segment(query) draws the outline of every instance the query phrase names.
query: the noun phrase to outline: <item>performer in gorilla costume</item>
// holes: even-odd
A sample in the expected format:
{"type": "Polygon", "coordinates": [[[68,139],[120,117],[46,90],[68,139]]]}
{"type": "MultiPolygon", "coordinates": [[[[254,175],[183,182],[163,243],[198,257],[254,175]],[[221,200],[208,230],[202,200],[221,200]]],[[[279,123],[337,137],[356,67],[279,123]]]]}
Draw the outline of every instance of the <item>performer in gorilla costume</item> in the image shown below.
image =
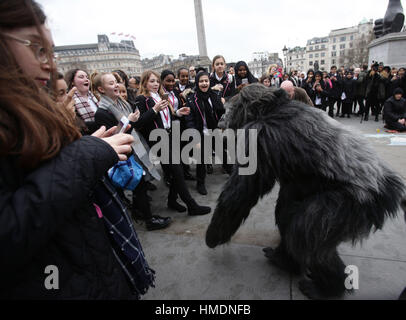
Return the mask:
{"type": "Polygon", "coordinates": [[[256,173],[250,176],[240,176],[236,165],[218,200],[217,206],[206,234],[206,242],[210,249],[227,242],[249,215],[250,211],[264,195],[269,194],[277,181],[281,185],[275,211],[276,222],[281,235],[281,243],[276,249],[265,248],[265,255],[277,266],[296,273],[303,273],[306,277],[298,283],[301,291],[310,298],[338,297],[345,293],[345,266],[337,252],[337,247],[340,243],[350,240],[354,243],[370,234],[371,230],[381,229],[386,218],[396,216],[400,206],[404,208],[405,184],[399,176],[380,160],[364,138],[353,134],[322,111],[296,101],[290,101],[284,90],[272,90],[256,83],[244,89],[231,100],[225,123],[232,129],[256,129],[258,133],[258,167],[256,173]]]}

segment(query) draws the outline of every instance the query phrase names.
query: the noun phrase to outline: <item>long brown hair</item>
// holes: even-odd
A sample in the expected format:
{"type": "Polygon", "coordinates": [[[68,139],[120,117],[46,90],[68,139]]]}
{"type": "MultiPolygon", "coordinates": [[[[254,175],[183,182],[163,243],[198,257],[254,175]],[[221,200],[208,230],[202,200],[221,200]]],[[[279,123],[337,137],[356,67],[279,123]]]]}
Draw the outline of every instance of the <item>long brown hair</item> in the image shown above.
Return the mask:
{"type": "MultiPolygon", "coordinates": [[[[16,156],[21,167],[29,169],[37,167],[41,162],[55,157],[63,147],[81,137],[80,133],[73,123],[67,120],[64,108],[58,108],[45,91],[40,89],[34,81],[23,73],[7,44],[5,38],[1,36],[2,32],[20,28],[36,26],[42,38],[45,39],[39,27],[45,23],[46,17],[40,6],[34,0],[15,0],[11,1],[0,1],[0,156],[16,156]]],[[[49,56],[50,62],[53,57],[49,56]]]]}
{"type": "MultiPolygon", "coordinates": [[[[147,88],[147,84],[151,76],[154,75],[156,76],[160,84],[160,86],[158,92],[162,100],[164,92],[162,88],[162,84],[160,79],[160,75],[156,72],[151,70],[147,70],[146,72],[145,70],[141,76],[140,88],[138,92],[138,95],[150,96],[150,92],[147,88]]],[[[173,107],[169,101],[169,108],[172,114],[176,114],[173,107]]]]}

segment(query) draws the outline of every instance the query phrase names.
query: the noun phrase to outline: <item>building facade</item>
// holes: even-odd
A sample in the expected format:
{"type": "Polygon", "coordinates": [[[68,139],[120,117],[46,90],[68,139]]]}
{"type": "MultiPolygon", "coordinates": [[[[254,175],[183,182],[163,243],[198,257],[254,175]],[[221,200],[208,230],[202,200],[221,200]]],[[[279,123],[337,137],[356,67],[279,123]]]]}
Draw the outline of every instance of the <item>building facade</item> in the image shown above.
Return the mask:
{"type": "Polygon", "coordinates": [[[260,78],[260,77],[268,72],[269,68],[272,64],[275,64],[282,67],[283,63],[282,61],[279,57],[279,53],[259,52],[254,52],[253,55],[252,60],[248,64],[250,71],[255,77],[260,78]]]}
{"type": "Polygon", "coordinates": [[[119,43],[112,43],[106,35],[98,35],[98,43],[94,44],[75,45],[67,46],[58,46],[54,48],[54,52],[58,54],[57,66],[59,71],[64,74],[68,71],[76,68],[83,69],[91,73],[96,71],[99,72],[110,72],[119,69],[124,71],[129,75],[140,75],[142,72],[142,66],[139,52],[135,47],[133,41],[124,40],[119,43]]]}
{"type": "Polygon", "coordinates": [[[306,47],[300,47],[298,46],[288,50],[286,55],[288,71],[296,70],[305,72],[310,69],[316,69],[315,66],[322,71],[329,71],[332,66],[357,67],[368,62],[368,45],[373,39],[373,30],[374,24],[372,19],[368,20],[364,19],[358,25],[347,28],[336,29],[331,31],[327,37],[316,37],[307,41],[306,47]]]}
{"type": "Polygon", "coordinates": [[[307,68],[306,70],[310,69],[319,70],[324,71],[322,70],[327,70],[328,66],[328,62],[327,60],[328,56],[329,38],[327,37],[316,37],[307,41],[306,52],[307,68]]]}
{"type": "Polygon", "coordinates": [[[329,35],[329,67],[335,65],[348,67],[359,66],[364,63],[368,63],[368,49],[367,47],[369,43],[373,38],[373,31],[374,23],[372,19],[368,21],[365,19],[356,26],[345,28],[332,30],[329,35]]]}
{"type": "Polygon", "coordinates": [[[198,67],[202,67],[210,72],[211,68],[211,61],[208,57],[204,57],[197,55],[189,56],[185,54],[181,54],[177,59],[173,59],[169,56],[163,55],[163,54],[158,56],[151,59],[143,59],[142,62],[143,70],[152,70],[160,73],[164,70],[171,70],[176,74],[179,69],[183,67],[189,68],[191,66],[198,67]]]}
{"type": "Polygon", "coordinates": [[[295,70],[300,72],[305,71],[308,65],[308,63],[306,57],[306,47],[302,47],[298,46],[296,47],[288,50],[286,54],[287,68],[288,72],[294,71],[295,70]]]}

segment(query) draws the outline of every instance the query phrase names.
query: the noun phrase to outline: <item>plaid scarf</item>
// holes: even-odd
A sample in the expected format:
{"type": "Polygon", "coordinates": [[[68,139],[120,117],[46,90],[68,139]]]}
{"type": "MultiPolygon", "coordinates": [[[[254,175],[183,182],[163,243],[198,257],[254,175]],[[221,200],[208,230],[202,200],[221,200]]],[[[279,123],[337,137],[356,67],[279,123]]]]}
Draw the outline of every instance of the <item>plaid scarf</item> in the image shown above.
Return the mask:
{"type": "Polygon", "coordinates": [[[75,92],[74,96],[73,97],[75,102],[75,106],[77,114],[86,122],[96,121],[95,120],[95,114],[96,110],[94,110],[91,106],[88,101],[89,98],[93,100],[93,101],[98,107],[98,102],[95,96],[89,91],[87,96],[86,98],[81,96],[78,92],[75,92]]]}
{"type": "MultiPolygon", "coordinates": [[[[142,165],[147,174],[145,178],[147,181],[151,180],[151,176],[155,179],[159,181],[161,178],[157,170],[151,161],[149,157],[149,147],[144,138],[141,134],[135,130],[132,130],[131,134],[135,140],[132,145],[135,155],[135,160],[141,165],[142,165]]],[[[115,118],[119,121],[123,115],[128,118],[128,116],[132,113],[132,109],[130,105],[125,101],[119,98],[116,103],[111,99],[105,95],[101,95],[101,99],[99,104],[99,108],[108,111],[113,114],[115,118]]]]}
{"type": "Polygon", "coordinates": [[[113,252],[124,273],[132,285],[133,293],[136,294],[138,299],[147,292],[150,287],[155,287],[155,271],[149,267],[146,258],[127,210],[116,190],[109,180],[103,176],[100,182],[95,189],[94,196],[95,202],[101,211],[103,221],[108,233],[113,252]]]}

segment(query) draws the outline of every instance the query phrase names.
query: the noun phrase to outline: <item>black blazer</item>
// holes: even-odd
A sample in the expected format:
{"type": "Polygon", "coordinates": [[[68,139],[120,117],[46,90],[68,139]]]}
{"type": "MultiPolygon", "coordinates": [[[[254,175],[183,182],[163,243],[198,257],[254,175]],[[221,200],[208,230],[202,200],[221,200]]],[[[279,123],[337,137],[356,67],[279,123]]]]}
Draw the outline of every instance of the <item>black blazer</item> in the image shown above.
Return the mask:
{"type": "MultiPolygon", "coordinates": [[[[138,109],[139,109],[140,113],[140,117],[137,123],[139,130],[146,140],[151,147],[158,142],[156,141],[150,141],[149,138],[150,133],[155,129],[164,129],[164,125],[161,118],[160,113],[156,114],[153,108],[156,104],[152,97],[144,96],[145,95],[140,95],[136,97],[135,104],[138,109]]],[[[169,111],[171,122],[180,118],[174,115],[169,111]]]]}
{"type": "MultiPolygon", "coordinates": [[[[200,112],[204,113],[203,106],[203,102],[198,98],[196,93],[190,93],[187,97],[186,102],[186,106],[190,108],[190,114],[186,118],[186,124],[187,128],[193,128],[199,130],[202,134],[203,130],[203,120],[200,112]]],[[[212,116],[216,125],[215,127],[210,127],[208,122],[208,128],[213,130],[217,128],[218,121],[225,112],[225,109],[220,97],[216,93],[212,92],[210,95],[210,99],[212,103],[213,111],[212,116]]],[[[205,115],[206,117],[209,115],[205,115]]]]}
{"type": "Polygon", "coordinates": [[[236,89],[235,78],[225,73],[220,81],[217,80],[215,73],[212,73],[210,77],[210,86],[212,87],[218,84],[222,85],[224,89],[220,93],[220,97],[222,97],[226,99],[227,100],[236,94],[236,89]],[[233,78],[231,82],[229,78],[233,78]]]}

